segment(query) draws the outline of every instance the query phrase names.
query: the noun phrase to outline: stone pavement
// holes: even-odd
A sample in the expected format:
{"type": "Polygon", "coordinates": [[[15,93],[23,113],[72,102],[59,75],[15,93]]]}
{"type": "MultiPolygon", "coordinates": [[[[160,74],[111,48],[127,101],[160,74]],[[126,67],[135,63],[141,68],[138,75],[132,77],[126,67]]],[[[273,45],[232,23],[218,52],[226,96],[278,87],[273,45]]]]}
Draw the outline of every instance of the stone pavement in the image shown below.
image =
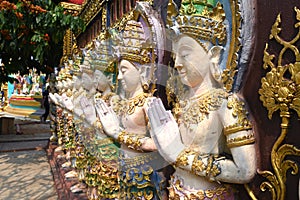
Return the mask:
{"type": "MultiPolygon", "coordinates": [[[[50,123],[42,124],[37,120],[13,116],[16,118],[14,122],[16,126],[13,132],[6,135],[0,135],[0,200],[56,200],[58,197],[54,184],[53,176],[47,156],[46,149],[47,151],[50,135],[50,123]],[[21,134],[22,135],[16,135],[17,124],[21,134]]],[[[0,112],[0,116],[2,116],[7,114],[0,112]]]]}
{"type": "Polygon", "coordinates": [[[47,158],[45,150],[30,150],[28,151],[24,151],[10,152],[0,153],[0,195],[1,193],[0,200],[54,200],[58,199],[54,185],[53,178],[47,158]]]}

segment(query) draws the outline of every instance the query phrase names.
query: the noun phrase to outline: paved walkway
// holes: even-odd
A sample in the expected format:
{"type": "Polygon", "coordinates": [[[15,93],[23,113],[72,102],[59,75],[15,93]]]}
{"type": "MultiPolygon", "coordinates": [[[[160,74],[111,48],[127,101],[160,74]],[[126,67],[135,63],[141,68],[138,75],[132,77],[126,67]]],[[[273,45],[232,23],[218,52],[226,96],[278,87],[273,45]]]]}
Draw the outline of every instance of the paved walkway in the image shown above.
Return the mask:
{"type": "MultiPolygon", "coordinates": [[[[15,128],[13,132],[6,135],[0,135],[0,200],[54,200],[58,199],[54,185],[53,177],[45,149],[47,148],[50,135],[50,128],[49,124],[42,124],[37,120],[19,117],[15,117],[15,124],[18,124],[22,135],[16,135],[15,128]]],[[[0,116],[6,114],[1,112],[0,112],[0,116]]]]}
{"type": "Polygon", "coordinates": [[[40,151],[36,150],[32,150],[30,151],[24,151],[12,152],[0,153],[0,199],[3,200],[54,200],[58,199],[54,185],[52,173],[47,159],[46,152],[43,150],[40,151]]]}

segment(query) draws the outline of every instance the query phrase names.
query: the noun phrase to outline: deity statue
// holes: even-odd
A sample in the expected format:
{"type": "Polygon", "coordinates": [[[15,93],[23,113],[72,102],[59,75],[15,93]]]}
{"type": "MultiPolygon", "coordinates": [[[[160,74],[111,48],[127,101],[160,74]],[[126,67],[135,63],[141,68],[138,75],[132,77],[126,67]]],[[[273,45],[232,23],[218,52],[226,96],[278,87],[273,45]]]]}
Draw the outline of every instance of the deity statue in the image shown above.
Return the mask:
{"type": "MultiPolygon", "coordinates": [[[[104,131],[108,136],[116,140],[121,144],[119,160],[120,199],[167,199],[165,188],[166,184],[166,178],[161,170],[166,164],[162,157],[158,153],[155,144],[149,133],[147,111],[148,102],[153,98],[153,92],[152,87],[154,83],[154,73],[156,65],[158,53],[161,49],[158,50],[156,45],[157,37],[163,37],[161,24],[153,15],[151,27],[146,27],[145,17],[138,20],[130,20],[126,22],[124,29],[117,41],[117,46],[114,46],[118,61],[118,69],[119,95],[110,101],[110,106],[101,99],[97,100],[95,104],[97,113],[104,131]]],[[[138,5],[141,9],[146,7],[145,3],[139,2],[138,5]]],[[[149,5],[146,9],[151,9],[149,5]]]]}
{"type": "Polygon", "coordinates": [[[80,134],[84,145],[85,165],[85,172],[84,179],[88,186],[87,191],[89,199],[113,199],[119,197],[118,166],[118,157],[119,147],[115,142],[115,141],[105,135],[101,126],[97,126],[97,117],[94,103],[95,99],[102,99],[106,102],[113,93],[113,88],[112,83],[109,77],[105,75],[105,70],[111,63],[111,53],[107,52],[108,42],[106,41],[100,41],[98,37],[90,45],[90,49],[84,49],[84,61],[81,67],[82,74],[80,78],[81,82],[74,88],[76,98],[74,100],[74,110],[78,120],[77,127],[80,123],[80,134]]]}
{"type": "MultiPolygon", "coordinates": [[[[212,1],[183,1],[180,10],[180,14],[173,18],[170,31],[174,31],[172,43],[174,58],[174,66],[183,85],[182,96],[178,96],[179,101],[172,112],[165,109],[160,99],[154,99],[149,106],[148,113],[151,126],[151,134],[161,155],[170,163],[174,163],[175,171],[170,181],[169,198],[178,200],[199,199],[236,199],[236,190],[228,184],[242,184],[250,182],[256,172],[256,165],[255,140],[250,121],[247,117],[245,103],[238,94],[230,93],[225,90],[221,81],[222,71],[220,64],[224,58],[228,36],[225,21],[225,13],[221,3],[212,1]]],[[[170,0],[169,7],[179,12],[170,0]]],[[[173,90],[178,89],[173,84],[173,90]]]]}

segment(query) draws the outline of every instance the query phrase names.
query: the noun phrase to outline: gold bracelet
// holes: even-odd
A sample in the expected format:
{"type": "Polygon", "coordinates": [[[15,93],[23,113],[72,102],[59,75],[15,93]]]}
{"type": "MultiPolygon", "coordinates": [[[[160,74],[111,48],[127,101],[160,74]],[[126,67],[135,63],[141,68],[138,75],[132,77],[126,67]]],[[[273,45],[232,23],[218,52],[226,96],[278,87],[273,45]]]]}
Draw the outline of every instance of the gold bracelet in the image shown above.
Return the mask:
{"type": "Polygon", "coordinates": [[[214,159],[213,155],[209,155],[207,160],[206,173],[206,177],[209,177],[211,173],[211,170],[213,166],[214,159]]]}
{"type": "Polygon", "coordinates": [[[97,129],[103,129],[103,127],[100,121],[98,120],[93,123],[93,127],[95,127],[97,129]]]}
{"type": "Polygon", "coordinates": [[[195,152],[190,149],[184,149],[178,156],[175,162],[175,166],[178,167],[183,166],[187,166],[188,164],[188,156],[193,155],[194,155],[197,153],[195,152]]]}
{"type": "Polygon", "coordinates": [[[217,155],[209,154],[201,155],[197,154],[199,155],[195,156],[193,161],[192,168],[192,172],[197,175],[202,176],[204,175],[203,172],[205,172],[205,175],[207,178],[211,179],[217,176],[221,173],[221,170],[218,160],[223,159],[224,159],[224,157],[220,157],[217,155]],[[207,159],[207,161],[206,165],[204,164],[203,159],[207,159]]]}
{"type": "Polygon", "coordinates": [[[217,176],[221,173],[221,169],[219,164],[217,160],[216,160],[217,158],[220,159],[218,155],[210,155],[208,159],[208,164],[206,170],[206,177],[210,178],[213,177],[213,178],[217,176]]]}
{"type": "Polygon", "coordinates": [[[206,167],[202,160],[202,156],[198,154],[194,157],[192,165],[192,168],[191,169],[194,174],[198,175],[205,170],[206,167]]]}
{"type": "Polygon", "coordinates": [[[124,130],[119,133],[118,138],[117,140],[121,143],[127,145],[128,148],[135,150],[142,151],[141,146],[142,146],[142,142],[141,141],[142,137],[138,136],[134,134],[129,134],[125,131],[124,130]]]}
{"type": "Polygon", "coordinates": [[[124,137],[126,135],[126,131],[122,130],[124,131],[122,131],[118,134],[118,138],[116,139],[120,142],[118,143],[124,143],[125,140],[124,137]]]}
{"type": "Polygon", "coordinates": [[[141,137],[134,135],[128,135],[127,139],[128,141],[128,148],[135,150],[142,151],[141,147],[142,145],[141,139],[142,139],[141,137]]]}

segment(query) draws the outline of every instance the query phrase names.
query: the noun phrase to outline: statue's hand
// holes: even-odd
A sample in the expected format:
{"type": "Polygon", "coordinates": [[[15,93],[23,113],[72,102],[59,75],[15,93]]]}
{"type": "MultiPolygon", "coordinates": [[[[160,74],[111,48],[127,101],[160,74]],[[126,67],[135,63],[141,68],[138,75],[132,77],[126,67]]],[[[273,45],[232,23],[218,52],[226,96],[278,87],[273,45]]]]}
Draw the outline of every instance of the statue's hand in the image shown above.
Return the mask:
{"type": "Polygon", "coordinates": [[[62,102],[65,108],[66,108],[70,111],[72,112],[74,108],[73,103],[73,98],[71,97],[65,96],[62,100],[62,102]]]}
{"type": "Polygon", "coordinates": [[[112,108],[107,106],[105,102],[101,99],[95,99],[95,101],[96,111],[99,117],[103,127],[104,132],[109,136],[114,138],[117,139],[118,135],[121,132],[118,118],[114,111],[113,112],[112,108]]]}
{"type": "Polygon", "coordinates": [[[184,148],[184,144],[182,143],[180,134],[178,126],[173,116],[170,111],[166,111],[160,99],[153,99],[149,106],[148,113],[149,121],[150,119],[151,128],[150,132],[152,137],[156,144],[157,148],[162,156],[168,161],[172,163],[176,161],[176,159],[179,154],[184,148]]]}
{"type": "Polygon", "coordinates": [[[95,108],[91,102],[84,96],[82,97],[81,97],[80,101],[80,105],[82,109],[83,113],[84,116],[86,121],[92,125],[96,122],[96,115],[95,108]]]}
{"type": "Polygon", "coordinates": [[[49,95],[51,102],[55,104],[56,105],[60,104],[58,103],[58,99],[56,97],[53,93],[49,93],[49,95]]]}

